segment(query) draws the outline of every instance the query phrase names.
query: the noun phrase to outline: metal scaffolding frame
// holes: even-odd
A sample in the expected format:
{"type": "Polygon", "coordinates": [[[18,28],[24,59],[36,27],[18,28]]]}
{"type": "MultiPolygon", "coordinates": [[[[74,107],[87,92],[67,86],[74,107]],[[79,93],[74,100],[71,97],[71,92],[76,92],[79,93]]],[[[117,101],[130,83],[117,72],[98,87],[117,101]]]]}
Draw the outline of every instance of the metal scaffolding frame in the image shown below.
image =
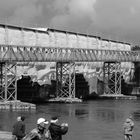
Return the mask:
{"type": "Polygon", "coordinates": [[[6,71],[4,70],[5,66],[4,68],[5,64],[6,63],[2,62],[0,64],[0,100],[4,100],[5,98],[5,77],[4,79],[5,75],[4,72],[6,71]]]}
{"type": "MultiPolygon", "coordinates": [[[[48,28],[46,31],[38,30],[38,29],[18,27],[9,25],[0,24],[0,27],[3,29],[2,44],[0,44],[0,99],[5,100],[17,100],[17,93],[16,62],[27,62],[25,63],[34,62],[57,62],[56,67],[57,92],[57,97],[66,97],[75,98],[75,62],[105,62],[103,70],[104,72],[104,80],[105,94],[121,94],[121,75],[120,62],[140,62],[140,51],[122,50],[110,50],[109,48],[115,48],[119,45],[113,41],[116,45],[112,47],[111,40],[104,40],[99,37],[91,36],[84,34],[77,34],[72,32],[64,31],[57,30],[48,28]],[[89,40],[91,37],[100,41],[99,46],[100,49],[93,49],[89,45],[89,40]],[[63,33],[67,36],[65,40],[67,45],[61,45],[55,33],[63,33]],[[32,39],[32,45],[27,46],[25,42],[28,42],[28,37],[24,36],[24,31],[31,33],[33,37],[29,38],[29,43],[32,39]],[[76,44],[75,41],[71,43],[68,42],[68,34],[72,35],[76,35],[76,44]],[[85,35],[86,39],[84,44],[80,47],[79,40],[79,36],[84,37],[85,35]],[[42,45],[39,45],[39,40],[41,41],[45,40],[49,42],[42,45]],[[49,38],[49,32],[54,32],[54,38],[49,38]],[[102,44],[106,49],[106,41],[108,42],[107,47],[109,50],[102,50],[102,44]],[[11,31],[17,31],[18,34],[14,37],[10,34],[15,33],[11,31]],[[16,43],[16,39],[20,39],[21,36],[21,43],[16,43]],[[53,45],[50,45],[51,39],[55,39],[53,45]],[[83,48],[83,47],[86,42],[87,46],[83,48]],[[39,38],[43,37],[43,40],[39,38]],[[16,36],[19,35],[19,38],[16,36]],[[103,45],[102,43],[103,40],[103,45]]],[[[121,43],[124,44],[123,48],[127,44],[130,48],[130,44],[121,43]]],[[[92,42],[93,48],[95,45],[95,41],[92,42]]]]}
{"type": "Polygon", "coordinates": [[[121,62],[140,62],[140,52],[138,51],[130,51],[110,50],[105,50],[93,49],[73,48],[65,48],[55,47],[57,48],[51,47],[32,46],[28,46],[8,45],[1,45],[0,43],[0,61],[5,62],[13,63],[22,62],[55,62],[59,61],[64,62],[108,62],[116,61],[121,62]]]}
{"type": "Polygon", "coordinates": [[[57,98],[75,98],[75,63],[73,62],[57,62],[56,65],[56,77],[57,85],[56,94],[57,98]]]}
{"type": "Polygon", "coordinates": [[[104,94],[107,95],[105,94],[112,95],[121,95],[121,77],[122,79],[121,70],[121,63],[119,62],[104,62],[103,68],[104,78],[103,76],[104,80],[103,78],[104,82],[104,94]]]}
{"type": "Polygon", "coordinates": [[[6,101],[11,100],[17,100],[17,85],[16,70],[16,64],[9,64],[5,62],[0,62],[0,100],[6,101]]]}

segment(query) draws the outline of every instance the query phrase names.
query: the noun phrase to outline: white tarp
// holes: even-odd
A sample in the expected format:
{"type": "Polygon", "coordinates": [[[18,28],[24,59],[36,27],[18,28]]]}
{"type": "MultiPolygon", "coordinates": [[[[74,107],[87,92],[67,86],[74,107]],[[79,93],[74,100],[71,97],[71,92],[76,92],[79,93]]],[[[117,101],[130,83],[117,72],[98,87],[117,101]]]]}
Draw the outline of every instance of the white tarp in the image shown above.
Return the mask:
{"type": "Polygon", "coordinates": [[[0,44],[6,44],[6,35],[5,28],[1,27],[0,28],[0,44]]]}
{"type": "Polygon", "coordinates": [[[46,31],[39,28],[35,29],[31,28],[25,28],[10,26],[4,26],[0,25],[0,44],[13,45],[20,45],[24,46],[25,45],[30,46],[51,47],[70,48],[78,48],[93,49],[112,50],[131,50],[131,45],[123,43],[118,42],[99,39],[98,37],[90,36],[89,36],[85,34],[79,34],[70,32],[55,30],[56,29],[47,30],[47,28],[46,27],[46,31]]]}
{"type": "Polygon", "coordinates": [[[99,42],[100,42],[98,38],[92,37],[88,37],[88,43],[87,41],[88,47],[86,48],[91,49],[98,49],[99,47],[99,42]]]}
{"type": "Polygon", "coordinates": [[[39,32],[36,30],[30,29],[32,30],[28,29],[24,29],[7,27],[0,26],[0,44],[11,45],[32,46],[48,46],[49,44],[49,36],[46,31],[39,32]]]}
{"type": "Polygon", "coordinates": [[[106,40],[101,40],[100,43],[100,48],[98,49],[105,50],[110,50],[111,48],[110,43],[109,45],[110,42],[106,40]]]}

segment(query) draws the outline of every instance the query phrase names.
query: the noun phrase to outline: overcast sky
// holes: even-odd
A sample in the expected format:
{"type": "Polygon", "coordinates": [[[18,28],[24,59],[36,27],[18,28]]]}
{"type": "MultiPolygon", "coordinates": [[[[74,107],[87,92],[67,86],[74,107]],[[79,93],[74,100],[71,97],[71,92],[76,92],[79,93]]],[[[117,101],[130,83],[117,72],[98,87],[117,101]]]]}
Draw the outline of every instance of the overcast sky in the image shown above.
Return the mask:
{"type": "Polygon", "coordinates": [[[103,38],[126,42],[136,45],[140,45],[140,0],[0,0],[0,19],[1,23],[5,23],[10,24],[31,27],[46,27],[58,29],[90,34],[99,36],[103,38]]]}

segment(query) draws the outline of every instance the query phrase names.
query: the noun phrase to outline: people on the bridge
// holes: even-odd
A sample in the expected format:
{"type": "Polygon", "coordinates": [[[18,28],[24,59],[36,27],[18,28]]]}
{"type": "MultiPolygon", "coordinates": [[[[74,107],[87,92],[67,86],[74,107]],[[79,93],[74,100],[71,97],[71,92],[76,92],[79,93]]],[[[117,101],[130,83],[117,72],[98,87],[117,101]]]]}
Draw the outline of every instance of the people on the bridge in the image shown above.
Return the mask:
{"type": "Polygon", "coordinates": [[[124,125],[123,124],[124,132],[124,136],[125,140],[131,140],[133,132],[134,127],[134,123],[132,119],[132,116],[128,116],[130,117],[126,119],[124,125]]]}
{"type": "Polygon", "coordinates": [[[47,131],[47,127],[49,123],[45,118],[39,118],[37,121],[37,127],[32,130],[30,130],[32,131],[28,133],[22,140],[48,140],[48,135],[46,135],[47,131]]]}
{"type": "Polygon", "coordinates": [[[12,132],[13,138],[14,136],[16,140],[21,140],[25,135],[25,122],[24,124],[25,117],[23,116],[18,116],[17,119],[17,123],[16,121],[14,125],[13,126],[13,130],[12,132]]]}
{"type": "Polygon", "coordinates": [[[50,125],[48,129],[49,129],[51,136],[52,140],[62,140],[62,135],[65,135],[68,131],[68,123],[64,123],[60,124],[59,123],[58,117],[54,117],[56,116],[52,117],[50,121],[50,125]]]}

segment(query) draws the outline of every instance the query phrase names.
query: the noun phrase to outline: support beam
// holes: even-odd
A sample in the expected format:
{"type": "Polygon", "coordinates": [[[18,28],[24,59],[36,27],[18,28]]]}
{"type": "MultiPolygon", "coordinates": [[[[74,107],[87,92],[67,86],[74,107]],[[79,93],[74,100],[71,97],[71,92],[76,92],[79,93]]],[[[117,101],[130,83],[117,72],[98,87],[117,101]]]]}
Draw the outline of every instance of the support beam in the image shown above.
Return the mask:
{"type": "Polygon", "coordinates": [[[119,62],[104,62],[103,70],[104,74],[104,94],[107,95],[105,94],[110,95],[121,95],[121,63],[119,62]]]}
{"type": "Polygon", "coordinates": [[[0,43],[0,61],[5,61],[10,63],[24,62],[59,62],[57,61],[66,62],[96,62],[110,62],[114,61],[125,62],[140,62],[140,52],[138,51],[128,51],[108,50],[91,49],[75,48],[63,48],[55,47],[57,48],[52,47],[30,46],[26,46],[6,45],[1,45],[0,43]]]}
{"type": "Polygon", "coordinates": [[[56,73],[57,87],[56,94],[57,98],[75,98],[75,63],[71,62],[57,62],[56,65],[56,73]]]}
{"type": "Polygon", "coordinates": [[[5,63],[4,62],[0,62],[0,100],[5,100],[5,72],[4,74],[5,70],[5,63]]]}
{"type": "Polygon", "coordinates": [[[0,100],[6,101],[11,100],[17,100],[17,83],[16,74],[17,76],[16,71],[16,64],[8,64],[5,62],[0,62],[0,100]]]}

